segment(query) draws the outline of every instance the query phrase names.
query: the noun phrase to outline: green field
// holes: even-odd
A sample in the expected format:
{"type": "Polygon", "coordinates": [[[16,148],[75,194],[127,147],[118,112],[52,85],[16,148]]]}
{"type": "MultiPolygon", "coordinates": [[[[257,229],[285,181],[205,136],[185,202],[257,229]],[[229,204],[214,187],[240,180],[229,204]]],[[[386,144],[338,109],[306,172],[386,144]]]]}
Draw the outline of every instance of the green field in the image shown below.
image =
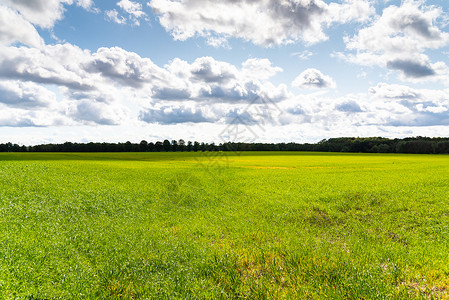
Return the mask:
{"type": "Polygon", "coordinates": [[[222,153],[32,153],[0,154],[0,299],[98,299],[249,298],[372,299],[449,298],[449,155],[399,155],[262,152],[247,152],[226,156],[222,153]]]}

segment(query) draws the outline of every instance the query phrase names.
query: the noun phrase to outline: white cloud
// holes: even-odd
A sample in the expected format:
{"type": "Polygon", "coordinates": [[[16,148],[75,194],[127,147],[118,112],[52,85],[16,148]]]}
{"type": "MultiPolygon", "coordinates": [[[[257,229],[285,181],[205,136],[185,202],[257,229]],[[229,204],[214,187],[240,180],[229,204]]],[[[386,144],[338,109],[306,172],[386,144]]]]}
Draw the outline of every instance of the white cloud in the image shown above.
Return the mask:
{"type": "Polygon", "coordinates": [[[8,80],[9,81],[0,81],[0,102],[10,107],[22,108],[26,108],[47,107],[56,101],[56,95],[52,92],[41,86],[31,82],[12,81],[8,80]]]}
{"type": "Polygon", "coordinates": [[[416,99],[420,97],[420,96],[416,90],[404,85],[391,84],[383,83],[378,83],[377,86],[369,88],[369,93],[379,98],[390,99],[416,99]]]}
{"type": "Polygon", "coordinates": [[[23,126],[48,126],[56,124],[72,125],[83,124],[97,124],[110,125],[121,124],[127,120],[139,118],[144,121],[154,120],[158,123],[191,122],[196,115],[200,120],[222,120],[228,109],[212,113],[210,109],[218,104],[227,107],[244,105],[258,99],[275,102],[281,101],[289,97],[290,93],[285,85],[274,85],[268,80],[283,69],[275,66],[267,59],[249,59],[238,66],[209,57],[201,57],[190,63],[177,58],[160,68],[149,59],[117,47],[99,49],[92,53],[70,44],[58,44],[56,45],[44,45],[42,49],[23,47],[0,47],[0,77],[8,80],[0,91],[3,95],[2,105],[22,110],[16,113],[23,126]],[[54,116],[60,116],[53,121],[41,122],[27,113],[36,108],[51,106],[54,116]],[[47,90],[43,85],[57,86],[59,100],[55,102],[55,94],[47,90]],[[184,106],[184,101],[190,101],[195,104],[189,108],[184,106]],[[205,115],[205,107],[209,107],[209,113],[205,115]],[[167,120],[162,120],[162,116],[167,116],[167,120]],[[128,112],[126,107],[132,108],[128,112]],[[259,73],[257,77],[252,74],[259,73]]]}
{"type": "Polygon", "coordinates": [[[116,4],[126,15],[127,13],[128,18],[122,17],[116,9],[106,11],[105,13],[108,21],[112,21],[118,24],[127,24],[129,20],[134,26],[140,26],[140,20],[143,19],[147,21],[149,20],[146,13],[142,9],[142,4],[133,1],[127,0],[121,0],[116,4]]]}
{"type": "Polygon", "coordinates": [[[71,117],[75,120],[85,124],[115,125],[119,125],[128,118],[129,110],[125,107],[116,103],[113,105],[107,104],[100,102],[93,101],[90,99],[84,99],[86,100],[75,101],[71,102],[68,108],[67,115],[71,117]]]}
{"type": "Polygon", "coordinates": [[[0,5],[0,44],[8,45],[17,42],[19,42],[33,47],[40,48],[44,45],[44,41],[40,36],[35,28],[18,13],[15,11],[5,6],[0,5]]]}
{"type": "Polygon", "coordinates": [[[190,67],[190,71],[193,79],[204,82],[213,83],[226,83],[233,79],[236,79],[238,71],[236,67],[228,63],[224,62],[217,61],[211,57],[202,57],[196,59],[190,67]]]}
{"type": "Polygon", "coordinates": [[[312,52],[308,50],[305,50],[301,52],[297,52],[291,53],[291,55],[297,57],[301,60],[306,60],[310,59],[310,58],[313,54],[312,52]]]}
{"type": "Polygon", "coordinates": [[[156,105],[141,111],[139,119],[147,123],[170,124],[191,123],[210,123],[226,125],[240,125],[247,126],[258,125],[278,124],[278,118],[281,112],[277,106],[273,102],[255,101],[250,104],[246,103],[208,103],[204,104],[192,101],[182,102],[168,103],[161,105],[156,105]]]}
{"type": "Polygon", "coordinates": [[[11,108],[2,108],[0,111],[0,126],[17,127],[37,127],[56,126],[65,124],[67,120],[64,116],[55,114],[55,111],[35,110],[26,110],[11,108]]]}
{"type": "Polygon", "coordinates": [[[3,3],[17,10],[30,22],[43,28],[49,28],[53,27],[54,23],[62,19],[65,10],[64,8],[64,4],[72,4],[73,0],[36,0],[32,1],[26,0],[0,0],[0,3],[3,3]]]}
{"type": "Polygon", "coordinates": [[[98,11],[98,10],[94,8],[94,4],[93,0],[77,0],[76,3],[79,6],[86,10],[98,11]]]}
{"type": "MultiPolygon", "coordinates": [[[[277,115],[272,124],[311,124],[323,130],[327,128],[341,128],[359,128],[363,126],[411,127],[449,125],[449,91],[414,89],[406,86],[381,83],[369,89],[368,93],[341,97],[336,99],[326,97],[323,93],[293,96],[284,84],[275,85],[269,80],[283,70],[267,59],[250,58],[238,66],[209,57],[201,57],[190,63],[177,58],[161,68],[149,59],[117,47],[99,49],[93,53],[69,44],[59,45],[47,45],[42,49],[22,47],[0,47],[0,76],[7,81],[0,81],[1,107],[9,114],[1,113],[0,126],[52,126],[56,125],[75,126],[82,124],[116,125],[138,120],[150,124],[211,123],[227,124],[238,121],[247,126],[259,125],[262,120],[269,119],[270,111],[262,104],[252,104],[252,110],[248,110],[247,105],[257,100],[279,107],[287,114],[277,115]],[[58,96],[42,85],[54,85],[59,87],[58,96]]],[[[301,88],[318,87],[335,87],[334,80],[315,69],[307,69],[295,79],[293,85],[301,88]]]]}
{"type": "Polygon", "coordinates": [[[336,84],[334,80],[330,77],[326,75],[323,75],[320,71],[316,69],[311,68],[306,70],[296,77],[292,83],[292,86],[297,87],[301,89],[316,88],[335,88],[336,84]]]}
{"type": "Polygon", "coordinates": [[[354,113],[361,112],[363,111],[359,104],[356,101],[352,100],[347,100],[336,105],[335,107],[338,111],[345,112],[354,113]]]}
{"type": "Polygon", "coordinates": [[[196,59],[191,65],[186,62],[179,59],[175,59],[168,65],[164,67],[170,73],[165,76],[167,82],[163,84],[164,90],[160,89],[152,96],[161,99],[172,97],[172,99],[189,96],[189,98],[198,101],[227,102],[247,102],[259,97],[265,98],[275,101],[280,101],[288,96],[288,91],[284,85],[275,86],[267,80],[283,69],[273,66],[268,59],[249,59],[242,63],[242,67],[240,68],[228,63],[215,60],[211,57],[202,57],[196,59]]]}
{"type": "Polygon", "coordinates": [[[287,88],[282,85],[276,87],[266,80],[282,70],[278,67],[273,66],[268,59],[250,59],[244,62],[240,68],[228,63],[216,60],[211,57],[200,57],[190,64],[177,58],[162,68],[153,63],[150,59],[141,57],[135,53],[126,51],[118,47],[108,48],[101,48],[93,53],[69,44],[57,45],[48,45],[41,49],[21,47],[0,47],[0,77],[11,79],[30,81],[43,84],[52,84],[66,87],[78,93],[99,90],[105,90],[112,84],[116,83],[126,88],[134,88],[133,93],[139,94],[141,98],[166,100],[171,99],[194,99],[198,101],[250,101],[256,97],[265,97],[278,101],[288,96],[287,88]],[[258,73],[257,77],[253,75],[254,71],[258,73]]]}
{"type": "Polygon", "coordinates": [[[222,37],[210,36],[209,38],[208,36],[206,43],[211,46],[215,48],[218,48],[223,47],[221,48],[231,49],[231,48],[226,38],[222,37]]]}
{"type": "Polygon", "coordinates": [[[432,126],[449,125],[449,90],[416,89],[408,86],[393,84],[380,83],[369,89],[369,97],[370,101],[368,105],[370,112],[378,118],[377,124],[392,126],[432,126]]]}
{"type": "Polygon", "coordinates": [[[107,18],[107,20],[112,21],[118,24],[126,24],[126,19],[120,15],[120,18],[118,13],[114,8],[113,10],[109,10],[105,12],[105,14],[107,18]]]}
{"type": "Polygon", "coordinates": [[[340,23],[348,23],[353,21],[362,22],[367,22],[374,13],[374,9],[371,5],[372,1],[354,0],[345,0],[341,3],[332,2],[329,4],[327,13],[328,23],[333,23],[331,22],[340,23]]]}
{"type": "Polygon", "coordinates": [[[264,58],[264,59],[251,58],[242,63],[243,68],[242,71],[246,77],[253,79],[267,79],[272,77],[278,73],[283,71],[283,69],[279,67],[274,67],[269,59],[264,58]]]}
{"type": "Polygon", "coordinates": [[[362,51],[377,52],[393,54],[412,54],[419,53],[428,48],[433,49],[439,48],[447,44],[449,38],[449,34],[442,31],[435,25],[435,21],[442,13],[441,8],[422,6],[419,2],[411,1],[406,1],[399,7],[393,5],[384,9],[382,16],[376,20],[369,26],[360,30],[358,34],[351,39],[346,40],[348,49],[356,49],[362,51]]]}
{"type": "Polygon", "coordinates": [[[436,105],[449,105],[449,89],[418,89],[403,85],[382,83],[378,83],[375,87],[372,87],[368,90],[371,96],[377,99],[382,99],[386,101],[394,101],[399,102],[408,101],[416,103],[422,102],[432,102],[436,105]]]}
{"type": "Polygon", "coordinates": [[[120,90],[113,86],[107,85],[103,85],[99,82],[97,85],[97,90],[78,90],[70,89],[64,86],[59,86],[58,91],[64,98],[72,100],[90,100],[101,103],[109,104],[113,105],[115,103],[119,102],[120,98],[122,97],[122,93],[120,93],[120,90]]]}
{"type": "Polygon", "coordinates": [[[287,113],[280,119],[285,124],[297,124],[298,128],[307,128],[315,133],[321,131],[321,137],[327,131],[328,136],[341,136],[345,135],[354,136],[360,135],[367,136],[375,132],[379,135],[386,136],[403,136],[402,128],[407,129],[408,135],[425,132],[424,127],[429,132],[435,133],[437,129],[449,125],[449,90],[416,89],[402,85],[395,85],[380,83],[370,88],[368,93],[350,94],[337,98],[314,94],[294,96],[280,103],[281,110],[287,113]]]}
{"type": "Polygon", "coordinates": [[[109,77],[87,71],[84,67],[96,59],[90,52],[69,44],[59,45],[47,45],[42,49],[38,49],[22,47],[0,47],[0,77],[17,80],[0,81],[0,103],[8,107],[15,108],[11,111],[18,121],[14,122],[9,118],[3,117],[2,126],[43,126],[89,124],[116,125],[121,123],[128,118],[128,109],[120,103],[122,93],[112,83],[109,77]],[[44,88],[41,84],[58,86],[61,100],[57,102],[55,93],[44,88]],[[48,114],[53,117],[43,118],[43,116],[48,114]]]}
{"type": "MultiPolygon", "coordinates": [[[[13,9],[18,11],[29,22],[42,28],[52,28],[56,22],[62,19],[65,11],[64,5],[73,5],[74,0],[0,0],[0,5],[3,4],[8,6],[13,9]]],[[[76,0],[77,5],[87,10],[93,10],[94,5],[92,0],[76,0]]]]}
{"type": "Polygon", "coordinates": [[[0,126],[19,127],[35,127],[56,126],[74,123],[65,114],[65,110],[64,105],[58,102],[56,94],[44,87],[32,82],[26,82],[6,80],[7,81],[0,81],[0,126]]]}
{"type": "Polygon", "coordinates": [[[140,18],[147,15],[142,10],[142,5],[139,3],[128,0],[122,0],[117,3],[117,4],[119,7],[129,14],[135,17],[136,18],[140,18]]]}
{"type": "Polygon", "coordinates": [[[63,85],[76,90],[84,90],[95,89],[92,80],[92,76],[88,77],[86,73],[81,68],[82,61],[89,57],[89,52],[69,44],[59,44],[55,45],[48,45],[41,49],[22,47],[0,47],[0,77],[28,81],[32,81],[37,83],[63,85]]]}
{"type": "Polygon", "coordinates": [[[210,109],[206,107],[200,107],[181,105],[173,105],[169,106],[164,106],[157,108],[150,108],[140,112],[139,119],[148,123],[168,124],[191,123],[206,123],[215,122],[219,120],[210,109]]]}
{"type": "Polygon", "coordinates": [[[299,1],[289,0],[282,1],[272,0],[265,0],[259,1],[249,0],[237,1],[233,0],[217,1],[187,0],[183,1],[161,0],[152,0],[149,4],[155,13],[159,15],[159,21],[164,28],[172,33],[173,37],[178,40],[184,40],[196,36],[203,36],[207,37],[220,35],[224,38],[237,37],[264,46],[270,46],[291,43],[301,39],[308,44],[312,44],[328,39],[323,29],[333,23],[346,23],[352,21],[366,21],[375,11],[368,0],[349,0],[342,3],[335,3],[327,4],[321,0],[303,0],[299,1]]]}
{"type": "Polygon", "coordinates": [[[443,12],[441,8],[434,6],[425,6],[423,1],[404,0],[401,6],[392,5],[384,9],[382,15],[369,26],[362,29],[352,38],[346,37],[345,40],[347,49],[356,51],[356,54],[343,55],[349,60],[358,64],[371,66],[376,65],[399,71],[403,79],[413,81],[429,78],[443,80],[447,80],[448,69],[444,62],[432,63],[425,53],[428,49],[439,49],[449,43],[449,33],[442,31],[437,25],[437,20],[443,16],[443,12]]]}
{"type": "Polygon", "coordinates": [[[100,48],[88,58],[86,62],[82,64],[81,68],[91,74],[98,74],[105,78],[115,81],[125,86],[129,86],[137,88],[149,83],[155,84],[156,82],[165,81],[168,75],[168,73],[153,63],[150,59],[140,57],[138,54],[124,50],[118,47],[113,47],[111,48],[100,48]]]}

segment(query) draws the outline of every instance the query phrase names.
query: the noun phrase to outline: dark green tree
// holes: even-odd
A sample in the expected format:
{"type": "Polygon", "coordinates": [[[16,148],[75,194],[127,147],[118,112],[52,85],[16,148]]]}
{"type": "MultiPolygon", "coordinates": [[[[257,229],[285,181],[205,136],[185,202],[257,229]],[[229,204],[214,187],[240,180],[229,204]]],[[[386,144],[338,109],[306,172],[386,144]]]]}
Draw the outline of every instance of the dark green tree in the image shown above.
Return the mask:
{"type": "Polygon", "coordinates": [[[165,139],[163,142],[163,150],[166,152],[170,152],[171,150],[171,145],[169,140],[165,139]]]}
{"type": "Polygon", "coordinates": [[[178,150],[178,142],[176,140],[172,140],[171,145],[171,149],[174,153],[175,152],[178,150]]]}
{"type": "Polygon", "coordinates": [[[140,146],[139,149],[141,152],[147,152],[148,150],[148,142],[146,140],[142,140],[139,145],[140,146]]]}

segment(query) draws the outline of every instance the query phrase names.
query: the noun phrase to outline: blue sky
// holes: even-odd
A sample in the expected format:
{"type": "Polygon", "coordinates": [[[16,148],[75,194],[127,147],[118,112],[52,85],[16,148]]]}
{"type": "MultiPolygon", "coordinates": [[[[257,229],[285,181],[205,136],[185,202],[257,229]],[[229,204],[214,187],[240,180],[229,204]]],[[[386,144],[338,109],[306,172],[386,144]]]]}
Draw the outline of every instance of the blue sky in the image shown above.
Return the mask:
{"type": "Polygon", "coordinates": [[[382,136],[386,137],[425,136],[449,136],[449,3],[442,0],[224,0],[220,1],[188,0],[105,1],[93,0],[0,0],[0,141],[24,144],[101,141],[114,142],[173,139],[195,140],[208,142],[241,141],[282,142],[315,142],[325,138],[344,136],[382,136]]]}

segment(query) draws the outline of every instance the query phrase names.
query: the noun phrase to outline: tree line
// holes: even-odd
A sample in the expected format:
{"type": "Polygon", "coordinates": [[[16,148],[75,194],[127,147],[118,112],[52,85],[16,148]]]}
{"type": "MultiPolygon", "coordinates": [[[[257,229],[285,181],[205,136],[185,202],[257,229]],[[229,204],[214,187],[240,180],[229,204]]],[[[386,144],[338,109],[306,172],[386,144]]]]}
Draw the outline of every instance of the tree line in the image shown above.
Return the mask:
{"type": "Polygon", "coordinates": [[[67,142],[60,144],[45,144],[30,146],[21,146],[17,144],[7,143],[0,144],[0,152],[188,152],[221,151],[301,151],[334,152],[375,153],[402,153],[425,154],[449,154],[449,138],[441,138],[419,137],[421,136],[401,139],[393,139],[378,137],[359,138],[351,137],[331,138],[322,140],[317,143],[245,143],[228,142],[218,144],[193,141],[186,142],[182,139],[169,141],[169,140],[150,142],[143,140],[139,143],[132,143],[128,141],[124,143],[77,143],[67,142]]]}

